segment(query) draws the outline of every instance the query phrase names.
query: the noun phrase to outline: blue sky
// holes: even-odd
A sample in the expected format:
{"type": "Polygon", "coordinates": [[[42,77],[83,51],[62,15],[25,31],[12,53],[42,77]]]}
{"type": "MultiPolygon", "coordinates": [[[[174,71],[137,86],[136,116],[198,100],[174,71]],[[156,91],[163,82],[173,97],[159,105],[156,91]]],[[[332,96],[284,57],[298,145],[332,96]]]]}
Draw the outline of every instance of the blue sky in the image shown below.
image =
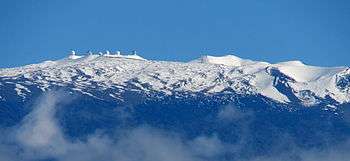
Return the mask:
{"type": "Polygon", "coordinates": [[[324,66],[350,66],[350,1],[346,0],[259,0],[222,0],[218,1],[200,0],[149,0],[145,1],[127,0],[123,1],[113,0],[22,0],[0,0],[0,46],[1,52],[0,67],[11,67],[38,62],[63,58],[72,49],[84,53],[89,50],[96,51],[108,50],[112,51],[119,50],[126,52],[137,50],[140,55],[148,59],[186,61],[197,58],[203,54],[216,55],[222,55],[232,52],[236,55],[245,58],[273,62],[298,59],[308,64],[324,66]]]}

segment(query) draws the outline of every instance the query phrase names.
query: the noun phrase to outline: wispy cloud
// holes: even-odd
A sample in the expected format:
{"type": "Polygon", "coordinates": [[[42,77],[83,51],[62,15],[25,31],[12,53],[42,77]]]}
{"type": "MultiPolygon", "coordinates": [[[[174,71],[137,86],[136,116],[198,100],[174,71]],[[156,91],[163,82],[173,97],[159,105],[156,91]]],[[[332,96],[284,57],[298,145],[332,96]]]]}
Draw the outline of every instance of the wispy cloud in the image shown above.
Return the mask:
{"type": "Polygon", "coordinates": [[[199,137],[193,140],[186,140],[182,138],[178,134],[157,129],[147,126],[140,126],[136,128],[127,130],[122,130],[115,138],[97,133],[88,137],[87,141],[74,140],[76,141],[70,141],[65,138],[61,128],[55,118],[56,111],[64,97],[60,92],[49,92],[41,97],[33,110],[23,121],[19,126],[13,129],[10,133],[15,135],[9,140],[3,140],[0,149],[0,159],[12,161],[19,160],[24,160],[51,159],[62,161],[83,161],[106,160],[143,161],[198,161],[212,156],[219,153],[223,147],[218,139],[214,136],[210,137],[204,136],[199,137]]]}
{"type": "Polygon", "coordinates": [[[56,111],[60,107],[60,103],[67,97],[61,92],[49,92],[41,97],[32,112],[28,114],[21,124],[10,130],[2,130],[2,136],[0,147],[0,161],[27,161],[45,159],[61,161],[95,161],[99,160],[118,161],[205,161],[209,160],[214,161],[227,161],[232,160],[229,155],[235,155],[235,160],[242,161],[327,161],[346,161],[350,156],[346,151],[350,146],[348,142],[341,145],[335,148],[323,150],[301,148],[293,144],[292,139],[281,140],[278,145],[271,145],[271,149],[277,151],[271,155],[267,155],[252,157],[245,160],[234,153],[242,149],[249,136],[253,132],[248,129],[249,124],[254,118],[254,113],[250,111],[247,112],[231,106],[225,106],[217,113],[217,119],[228,124],[233,121],[240,121],[243,129],[241,140],[235,143],[226,143],[220,139],[216,134],[206,135],[201,135],[190,139],[183,136],[181,134],[152,127],[145,125],[130,129],[120,129],[119,132],[112,136],[101,133],[96,133],[90,136],[85,140],[73,140],[66,139],[64,133],[55,117],[56,111]],[[283,144],[289,146],[289,151],[281,151],[273,147],[281,147],[283,150],[283,144]]]}

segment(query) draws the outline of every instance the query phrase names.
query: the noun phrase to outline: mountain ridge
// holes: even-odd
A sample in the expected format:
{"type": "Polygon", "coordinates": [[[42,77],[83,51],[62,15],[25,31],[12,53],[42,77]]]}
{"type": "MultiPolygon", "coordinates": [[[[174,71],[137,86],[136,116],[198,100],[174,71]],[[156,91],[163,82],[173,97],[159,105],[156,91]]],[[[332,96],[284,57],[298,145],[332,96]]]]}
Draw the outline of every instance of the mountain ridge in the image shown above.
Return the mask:
{"type": "MultiPolygon", "coordinates": [[[[347,67],[319,67],[306,65],[299,61],[290,61],[277,63],[273,64],[265,62],[254,61],[237,57],[233,55],[228,55],[220,57],[211,56],[207,55],[195,60],[188,62],[159,61],[147,60],[135,54],[131,55],[110,54],[79,56],[74,53],[68,57],[55,61],[46,61],[42,63],[29,65],[21,67],[0,69],[0,88],[10,81],[22,78],[25,80],[11,83],[16,85],[14,89],[18,96],[25,98],[25,95],[31,92],[27,87],[33,85],[44,91],[50,88],[50,86],[69,86],[73,89],[87,95],[94,96],[94,94],[88,92],[90,88],[100,88],[100,90],[106,90],[110,88],[118,88],[121,92],[128,88],[141,92],[146,93],[150,91],[154,91],[169,95],[179,92],[212,94],[225,92],[229,92],[247,95],[255,95],[259,94],[280,103],[289,104],[301,103],[304,106],[313,106],[330,99],[333,104],[328,105],[331,106],[350,102],[350,69],[347,67]]],[[[123,99],[116,97],[122,93],[116,92],[108,94],[117,99],[123,99]]],[[[7,96],[0,96],[2,99],[7,96]]]]}

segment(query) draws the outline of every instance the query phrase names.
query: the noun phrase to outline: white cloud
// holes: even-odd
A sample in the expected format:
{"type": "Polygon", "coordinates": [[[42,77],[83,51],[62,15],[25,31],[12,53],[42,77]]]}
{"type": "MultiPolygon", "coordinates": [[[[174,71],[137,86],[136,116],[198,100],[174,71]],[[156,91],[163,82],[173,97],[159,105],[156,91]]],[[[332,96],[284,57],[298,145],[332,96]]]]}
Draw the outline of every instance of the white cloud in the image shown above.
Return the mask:
{"type": "Polygon", "coordinates": [[[43,96],[38,103],[34,110],[30,114],[26,116],[20,128],[16,130],[16,134],[18,141],[24,145],[24,146],[28,146],[32,148],[40,148],[48,146],[54,142],[63,142],[63,136],[54,118],[55,113],[59,96],[57,94],[50,92],[43,96]]]}

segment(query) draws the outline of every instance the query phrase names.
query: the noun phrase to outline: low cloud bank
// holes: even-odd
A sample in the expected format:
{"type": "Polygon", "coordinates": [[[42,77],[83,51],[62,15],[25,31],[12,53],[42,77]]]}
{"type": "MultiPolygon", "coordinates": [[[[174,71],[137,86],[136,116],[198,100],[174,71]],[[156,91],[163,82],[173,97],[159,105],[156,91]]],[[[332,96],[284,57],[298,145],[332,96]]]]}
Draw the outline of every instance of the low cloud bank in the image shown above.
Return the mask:
{"type": "MultiPolygon", "coordinates": [[[[187,139],[180,134],[155,128],[145,125],[130,129],[122,129],[114,136],[106,135],[99,133],[90,136],[85,140],[73,140],[66,139],[64,134],[55,117],[56,110],[65,97],[61,92],[50,92],[41,97],[32,112],[28,114],[21,124],[14,128],[9,130],[1,130],[2,137],[0,147],[0,161],[21,161],[44,160],[71,161],[205,161],[209,160],[214,161],[228,161],[232,160],[243,161],[328,161],[349,161],[350,155],[346,152],[350,147],[349,141],[336,148],[323,150],[311,149],[303,149],[295,146],[288,151],[282,151],[272,156],[259,156],[247,159],[236,156],[232,158],[238,148],[243,147],[239,144],[245,144],[246,137],[242,137],[242,141],[240,141],[235,144],[226,143],[219,139],[215,134],[199,136],[191,139],[187,139]]],[[[253,113],[249,112],[244,112],[230,106],[221,109],[218,113],[217,118],[224,123],[229,123],[233,121],[241,121],[243,126],[249,125],[249,120],[253,119],[253,113]]],[[[244,130],[244,133],[250,133],[250,130],[244,130]]],[[[280,145],[270,145],[278,147],[280,145]]]]}

